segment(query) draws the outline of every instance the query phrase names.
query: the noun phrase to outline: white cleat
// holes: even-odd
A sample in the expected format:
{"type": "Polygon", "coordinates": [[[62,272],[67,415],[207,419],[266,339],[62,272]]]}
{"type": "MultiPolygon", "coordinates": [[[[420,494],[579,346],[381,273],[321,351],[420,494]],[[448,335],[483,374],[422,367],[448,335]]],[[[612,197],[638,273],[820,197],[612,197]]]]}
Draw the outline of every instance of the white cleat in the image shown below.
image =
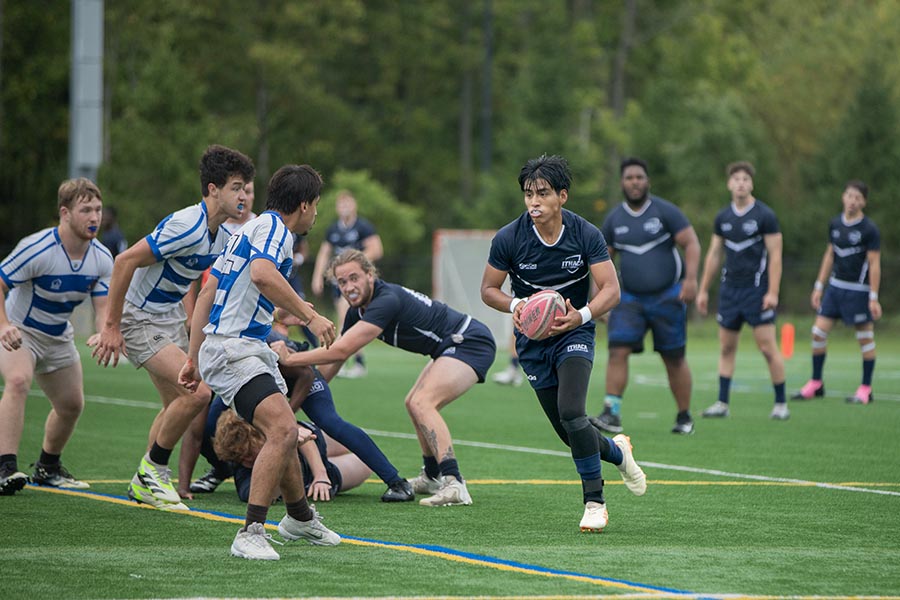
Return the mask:
{"type": "Polygon", "coordinates": [[[313,518],[308,521],[300,521],[287,515],[282,519],[278,526],[278,533],[287,540],[292,541],[303,539],[314,545],[327,546],[333,546],[338,545],[341,541],[341,537],[336,533],[321,524],[321,517],[314,506],[310,506],[313,513],[313,518]]]}
{"type": "Polygon", "coordinates": [[[629,437],[623,434],[618,434],[613,439],[614,443],[619,447],[623,455],[623,460],[621,464],[617,466],[623,478],[625,485],[634,495],[639,496],[643,495],[646,491],[647,487],[645,474],[633,458],[632,445],[629,437]]]}
{"type": "Polygon", "coordinates": [[[420,505],[437,507],[438,506],[472,505],[473,502],[467,490],[465,482],[461,482],[452,476],[442,476],[442,487],[433,495],[427,498],[420,500],[420,505]]]}
{"type": "Polygon", "coordinates": [[[262,560],[279,560],[280,556],[272,547],[270,542],[280,543],[273,539],[271,535],[265,532],[264,524],[256,522],[249,525],[246,530],[242,529],[238,531],[231,547],[231,554],[234,556],[247,559],[262,560]]]}
{"type": "Polygon", "coordinates": [[[440,478],[432,478],[428,476],[423,468],[419,475],[409,480],[409,482],[415,494],[424,495],[424,494],[433,495],[439,491],[443,484],[440,478]]]}
{"type": "Polygon", "coordinates": [[[608,512],[605,503],[600,503],[592,501],[585,502],[585,511],[579,526],[582,532],[588,532],[601,533],[608,523],[608,512]]]}

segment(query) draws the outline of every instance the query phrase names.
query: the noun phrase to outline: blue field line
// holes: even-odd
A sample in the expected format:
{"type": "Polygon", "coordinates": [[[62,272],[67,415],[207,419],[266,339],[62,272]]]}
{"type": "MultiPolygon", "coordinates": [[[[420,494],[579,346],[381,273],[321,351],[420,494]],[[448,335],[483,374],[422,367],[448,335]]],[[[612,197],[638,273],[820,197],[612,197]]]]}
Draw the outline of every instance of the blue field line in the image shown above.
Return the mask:
{"type": "MultiPolygon", "coordinates": [[[[424,551],[430,556],[452,560],[462,559],[471,564],[517,570],[524,573],[548,577],[575,578],[600,584],[608,584],[618,587],[625,587],[649,592],[694,598],[713,597],[699,595],[694,592],[639,583],[618,579],[527,564],[495,557],[456,550],[437,545],[411,544],[359,537],[341,534],[343,539],[373,546],[408,551],[424,551]]],[[[46,492],[91,498],[135,507],[142,506],[124,496],[85,490],[58,489],[29,484],[29,488],[46,492]]],[[[244,517],[218,511],[192,508],[188,511],[173,511],[173,514],[200,517],[212,517],[217,520],[239,524],[244,523],[244,517]]],[[[267,519],[266,524],[277,527],[279,521],[267,519]]]]}

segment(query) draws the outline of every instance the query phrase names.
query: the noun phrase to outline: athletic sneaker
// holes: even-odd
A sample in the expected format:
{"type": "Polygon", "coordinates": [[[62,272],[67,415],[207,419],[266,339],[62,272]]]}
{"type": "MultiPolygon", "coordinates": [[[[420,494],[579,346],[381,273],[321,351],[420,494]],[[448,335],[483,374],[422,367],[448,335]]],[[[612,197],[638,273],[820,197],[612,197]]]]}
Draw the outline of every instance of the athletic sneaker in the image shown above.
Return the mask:
{"type": "Polygon", "coordinates": [[[702,416],[705,418],[713,417],[714,418],[723,418],[729,416],[729,404],[721,401],[717,401],[702,412],[702,416]]]}
{"type": "Polygon", "coordinates": [[[382,495],[381,500],[384,502],[406,502],[414,500],[415,494],[412,486],[406,479],[402,479],[389,485],[387,491],[382,495]]]}
{"type": "Polygon", "coordinates": [[[29,481],[29,477],[24,473],[4,466],[0,466],[0,495],[12,495],[23,488],[29,481]]]}
{"type": "Polygon", "coordinates": [[[132,488],[135,488],[135,480],[138,480],[140,490],[135,489],[135,496],[138,495],[138,491],[148,491],[152,496],[161,501],[171,503],[180,503],[181,499],[171,482],[171,469],[167,466],[158,466],[151,462],[146,454],[142,459],[138,470],[132,482],[132,488]]]}
{"type": "Polygon", "coordinates": [[[338,377],[349,379],[356,379],[365,377],[367,374],[367,369],[364,365],[354,361],[352,364],[346,364],[340,368],[337,374],[338,377]]]}
{"type": "Polygon", "coordinates": [[[280,556],[272,547],[270,542],[281,543],[273,539],[271,535],[267,533],[263,523],[254,522],[245,528],[239,530],[231,546],[231,554],[237,557],[249,559],[264,560],[279,560],[280,556]]]}
{"type": "Polygon", "coordinates": [[[511,385],[515,387],[521,386],[524,380],[524,376],[521,370],[517,367],[510,365],[505,369],[497,373],[492,376],[492,381],[502,385],[511,385]]]}
{"type": "Polygon", "coordinates": [[[145,504],[164,511],[190,511],[189,507],[180,501],[174,503],[161,500],[154,496],[149,489],[143,485],[136,474],[132,480],[127,491],[127,495],[130,500],[140,504],[145,504]]]}
{"type": "Polygon", "coordinates": [[[215,491],[219,485],[220,485],[230,476],[221,477],[214,466],[207,471],[207,473],[190,484],[189,488],[192,493],[211,493],[215,491]]]}
{"type": "Polygon", "coordinates": [[[621,433],[623,429],[621,422],[621,416],[612,414],[611,407],[607,405],[604,408],[601,414],[596,417],[589,417],[589,421],[594,427],[599,429],[602,431],[612,433],[621,433]]]}
{"type": "Polygon", "coordinates": [[[585,510],[579,526],[582,532],[588,532],[601,533],[608,523],[608,512],[605,503],[601,503],[589,501],[585,504],[585,510]]]}
{"type": "Polygon", "coordinates": [[[689,416],[685,419],[681,419],[676,416],[676,422],[671,431],[672,433],[679,434],[688,435],[694,433],[694,424],[693,420],[689,416]]]}
{"type": "Polygon", "coordinates": [[[846,397],[846,402],[857,404],[868,404],[874,401],[874,399],[871,386],[865,385],[860,385],[857,389],[853,396],[846,397]]]}
{"type": "Polygon", "coordinates": [[[772,410],[770,414],[770,418],[776,420],[788,420],[790,417],[790,413],[786,404],[787,403],[775,403],[772,410]]]}
{"type": "Polygon", "coordinates": [[[431,506],[435,507],[440,506],[471,505],[473,502],[467,490],[465,483],[458,480],[453,476],[442,476],[442,487],[433,495],[427,498],[420,500],[419,504],[425,506],[431,506]]]}
{"type": "Polygon", "coordinates": [[[40,485],[65,489],[87,489],[91,486],[85,482],[76,480],[60,462],[55,465],[45,465],[38,462],[32,465],[35,469],[31,477],[33,483],[40,485]]]}
{"type": "Polygon", "coordinates": [[[799,391],[791,396],[791,400],[807,400],[816,397],[823,397],[825,394],[824,384],[822,380],[809,379],[799,391]]]}
{"type": "Polygon", "coordinates": [[[623,455],[623,460],[621,464],[617,466],[623,478],[625,485],[634,495],[639,496],[643,495],[646,491],[647,486],[646,481],[646,477],[644,473],[633,457],[632,445],[629,437],[623,434],[618,434],[613,439],[614,443],[619,447],[623,455]]]}
{"type": "Polygon", "coordinates": [[[438,478],[432,478],[427,475],[424,468],[420,471],[420,474],[410,480],[410,483],[414,493],[424,495],[424,494],[433,495],[443,486],[442,481],[438,478]]]}
{"type": "Polygon", "coordinates": [[[309,505],[314,515],[309,521],[300,521],[287,515],[281,520],[278,526],[278,531],[281,536],[287,540],[293,541],[303,538],[313,545],[328,546],[338,545],[341,541],[341,537],[336,533],[324,526],[321,522],[322,518],[315,509],[314,505],[309,505]]]}

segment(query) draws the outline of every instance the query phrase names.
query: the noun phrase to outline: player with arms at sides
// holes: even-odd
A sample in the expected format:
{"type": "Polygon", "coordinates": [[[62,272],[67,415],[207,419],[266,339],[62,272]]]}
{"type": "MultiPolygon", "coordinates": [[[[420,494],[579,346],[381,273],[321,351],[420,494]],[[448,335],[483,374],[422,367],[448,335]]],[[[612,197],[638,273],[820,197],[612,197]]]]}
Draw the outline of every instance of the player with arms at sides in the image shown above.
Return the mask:
{"type": "Polygon", "coordinates": [[[116,257],[110,288],[107,319],[93,353],[101,365],[117,364],[123,349],[134,366],[147,370],[164,406],[150,427],[148,447],[129,486],[128,494],[133,500],[164,510],[187,510],[173,485],[168,464],[172,451],[196,415],[209,404],[210,392],[206,385],[189,394],[178,383],[178,373],[185,360],[188,343],[185,308],[182,301],[194,281],[198,280],[224,248],[234,230],[224,225],[227,218],[239,219],[247,206],[246,183],[252,180],[255,170],[249,158],[237,151],[215,144],[207,148],[200,161],[201,202],[166,216],[151,233],[116,257]]]}
{"type": "Polygon", "coordinates": [[[601,435],[590,423],[586,415],[586,401],[594,355],[595,333],[594,317],[612,309],[619,302],[620,292],[615,269],[610,259],[603,236],[593,224],[563,208],[568,199],[571,177],[567,162],[562,156],[543,156],[528,161],[520,171],[518,182],[524,194],[525,212],[501,229],[493,239],[481,286],[481,297],[488,306],[512,314],[520,363],[546,415],[557,434],[570,449],[576,469],[582,480],[584,511],[580,524],[581,531],[601,532],[607,524],[608,516],[601,473],[601,459],[619,467],[629,490],[640,496],[646,491],[646,477],[633,458],[629,438],[620,434],[612,440],[601,435]],[[521,331],[521,315],[524,299],[541,290],[557,290],[566,300],[567,314],[557,318],[548,338],[538,341],[527,338],[521,331]],[[508,275],[511,281],[512,297],[501,289],[508,275]],[[589,299],[592,280],[596,285],[598,293],[589,299]]]}
{"type": "Polygon", "coordinates": [[[707,315],[709,298],[708,292],[714,273],[718,271],[724,252],[725,258],[721,276],[717,317],[720,343],[718,400],[702,413],[703,417],[727,417],[729,413],[729,398],[741,328],[744,322],[751,326],[757,346],[766,360],[774,390],[775,402],[769,418],[786,421],[790,415],[785,400],[785,371],[783,358],[777,345],[775,324],[782,271],[782,236],[777,218],[772,209],[752,195],[755,170],[749,162],[735,162],[727,167],[727,186],[731,196],[731,203],[716,215],[709,249],[706,257],[696,304],[701,315],[707,315]]]}
{"type": "Polygon", "coordinates": [[[829,225],[829,243],[825,250],[810,299],[813,308],[817,314],[812,330],[812,377],[792,399],[804,400],[824,395],[823,371],[827,350],[827,337],[838,318],[855,329],[863,360],[862,381],[854,394],[846,398],[847,402],[867,404],[873,400],[871,383],[876,357],[873,322],[883,316],[878,297],[881,282],[880,237],[879,229],[863,212],[867,202],[868,188],[864,181],[854,180],[847,183],[842,196],[843,210],[841,214],[833,218],[829,225]]]}
{"type": "Polygon", "coordinates": [[[495,357],[496,347],[491,331],[479,321],[423,294],[380,279],[374,266],[362,251],[346,250],[332,260],[329,270],[350,307],[344,319],[344,329],[338,341],[330,348],[289,354],[283,346],[274,344],[284,365],[321,365],[320,370],[329,381],[345,361],[376,338],[403,350],[431,357],[404,400],[407,411],[415,427],[423,455],[423,472],[409,483],[416,494],[433,494],[420,500],[421,505],[432,506],[471,505],[472,501],[456,459],[448,426],[439,411],[459,397],[477,383],[482,383],[495,357]]]}
{"type": "Polygon", "coordinates": [[[35,378],[52,406],[46,421],[40,457],[31,478],[34,483],[59,488],[85,489],[90,485],[74,478],[62,464],[60,457],[84,408],[83,379],[80,358],[73,339],[74,331],[69,319],[74,309],[87,298],[91,298],[97,328],[105,321],[108,288],[113,264],[111,253],[96,239],[102,221],[102,201],[100,189],[87,178],[64,180],[58,190],[59,226],[39,231],[22,239],[0,265],[0,297],[7,297],[0,305],[0,372],[4,386],[0,403],[0,495],[11,495],[23,488],[30,478],[18,469],[17,457],[23,429],[27,396],[35,378]]]}
{"type": "Polygon", "coordinates": [[[687,336],[687,303],[694,301],[697,289],[697,276],[701,250],[698,238],[689,221],[677,206],[650,193],[650,180],[647,164],[639,158],[626,158],[619,167],[624,201],[608,214],[601,229],[612,259],[618,252],[622,292],[621,302],[610,312],[608,322],[608,354],[605,407],[596,422],[601,429],[615,433],[623,431],[619,409],[628,380],[629,356],[644,351],[644,338],[648,330],[653,332],[654,349],[662,358],[678,411],[672,433],[693,434],[694,426],[690,413],[692,377],[685,355],[687,336]],[[684,259],[678,252],[679,247],[684,253],[684,259]]]}
{"type": "Polygon", "coordinates": [[[307,233],[314,224],[323,181],[318,172],[308,165],[286,165],[277,170],[268,184],[266,210],[239,230],[215,262],[208,281],[199,294],[192,320],[189,352],[178,381],[190,390],[197,390],[201,379],[238,415],[263,433],[265,441],[256,458],[251,480],[245,524],[237,533],[231,549],[233,555],[250,559],[279,560],[279,555],[271,546],[264,527],[271,501],[277,489],[281,490],[287,513],[278,526],[279,533],[288,540],[305,539],[316,545],[337,545],[341,537],[321,525],[318,515],[307,502],[297,451],[298,427],[286,395],[287,386],[278,368],[278,357],[266,342],[277,306],[304,321],[327,347],[335,340],[334,326],[297,295],[288,282],[292,261],[293,233],[307,233]]]}

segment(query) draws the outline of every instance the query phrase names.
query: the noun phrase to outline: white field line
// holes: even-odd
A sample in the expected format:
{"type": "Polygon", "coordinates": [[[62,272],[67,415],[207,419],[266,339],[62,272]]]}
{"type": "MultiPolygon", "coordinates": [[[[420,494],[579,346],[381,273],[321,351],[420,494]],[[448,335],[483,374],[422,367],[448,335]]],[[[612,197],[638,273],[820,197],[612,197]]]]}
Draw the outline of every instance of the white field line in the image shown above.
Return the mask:
{"type": "MultiPolygon", "coordinates": [[[[830,483],[790,478],[782,478],[702,468],[645,461],[640,461],[641,465],[646,467],[715,476],[766,482],[787,483],[810,487],[900,497],[900,492],[885,490],[870,489],[865,487],[838,485],[830,483]]],[[[455,439],[453,445],[475,447],[513,452],[570,458],[571,454],[563,451],[455,439]]],[[[157,410],[161,407],[159,402],[149,402],[99,396],[85,395],[85,401],[94,403],[157,410]]],[[[417,436],[413,434],[369,429],[364,429],[369,435],[412,440],[416,440],[417,436]]],[[[42,391],[33,389],[29,392],[29,396],[45,397],[42,391]]]]}

